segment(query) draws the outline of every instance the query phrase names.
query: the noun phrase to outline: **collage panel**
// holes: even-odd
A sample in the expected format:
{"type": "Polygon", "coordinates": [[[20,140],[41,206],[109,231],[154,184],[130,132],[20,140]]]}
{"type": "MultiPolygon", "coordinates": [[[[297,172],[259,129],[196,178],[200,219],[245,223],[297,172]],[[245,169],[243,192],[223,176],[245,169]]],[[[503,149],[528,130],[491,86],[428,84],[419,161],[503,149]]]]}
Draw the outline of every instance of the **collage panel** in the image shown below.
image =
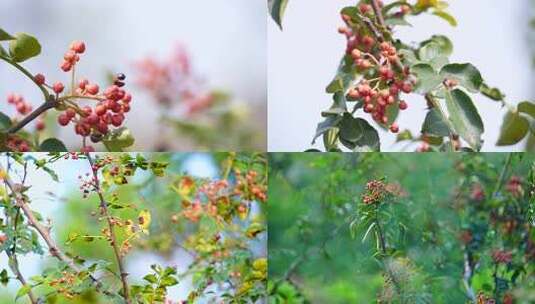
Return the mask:
{"type": "Polygon", "coordinates": [[[535,303],[535,206],[533,196],[535,189],[535,160],[534,155],[498,153],[461,154],[373,153],[351,154],[345,153],[311,154],[295,153],[271,153],[269,184],[269,303],[535,303]]]}
{"type": "Polygon", "coordinates": [[[271,19],[268,23],[268,97],[268,152],[329,151],[443,152],[464,151],[506,152],[513,151],[533,151],[534,138],[532,124],[535,117],[533,82],[533,46],[534,30],[531,21],[535,13],[533,1],[481,1],[375,0],[306,1],[284,0],[269,0],[271,19]]]}
{"type": "Polygon", "coordinates": [[[132,0],[128,4],[99,0],[84,3],[65,0],[54,0],[53,5],[37,1],[3,0],[0,4],[0,112],[0,151],[35,152],[91,151],[110,152],[135,151],[153,152],[166,151],[266,151],[266,60],[266,6],[263,0],[197,1],[163,1],[155,5],[150,1],[132,0]]]}
{"type": "Polygon", "coordinates": [[[0,160],[0,303],[141,303],[189,304],[194,303],[263,303],[266,296],[267,264],[267,240],[265,211],[267,195],[267,162],[265,154],[255,153],[30,153],[1,153],[0,160]]]}

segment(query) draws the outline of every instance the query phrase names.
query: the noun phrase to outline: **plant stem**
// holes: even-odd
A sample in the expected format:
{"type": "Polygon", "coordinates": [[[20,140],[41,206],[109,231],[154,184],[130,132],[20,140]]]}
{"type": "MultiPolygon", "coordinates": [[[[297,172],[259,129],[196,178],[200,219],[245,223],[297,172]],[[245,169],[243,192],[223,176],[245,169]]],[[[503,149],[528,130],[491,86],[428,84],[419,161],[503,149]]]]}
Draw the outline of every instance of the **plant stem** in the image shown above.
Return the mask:
{"type": "Polygon", "coordinates": [[[496,183],[495,188],[492,194],[492,198],[495,198],[500,190],[505,180],[507,173],[508,170],[511,164],[512,158],[513,153],[509,153],[507,157],[504,165],[500,174],[499,178],[496,183]]]}
{"type": "Polygon", "coordinates": [[[85,153],[86,156],[90,165],[93,176],[95,190],[99,198],[100,203],[100,207],[102,211],[104,216],[106,217],[110,234],[110,240],[116,259],[117,264],[119,269],[121,280],[123,288],[123,293],[124,299],[127,304],[130,304],[131,302],[129,294],[129,288],[127,278],[128,274],[125,269],[123,261],[117,241],[115,233],[114,224],[108,210],[107,202],[105,200],[100,187],[100,183],[97,170],[95,170],[94,163],[90,153],[85,153]]]}
{"type": "MultiPolygon", "coordinates": [[[[8,174],[2,179],[12,193],[17,207],[21,209],[26,217],[30,226],[34,228],[44,240],[48,247],[51,255],[60,261],[64,262],[68,267],[77,273],[83,272],[70,258],[69,258],[62,252],[51,237],[49,229],[43,226],[35,217],[24,197],[20,192],[19,187],[13,183],[8,174]]],[[[95,285],[97,290],[108,296],[112,296],[113,294],[103,289],[103,284],[91,274],[88,275],[95,285]]],[[[2,165],[0,165],[0,171],[5,171],[2,165]]]]}
{"type": "Polygon", "coordinates": [[[7,57],[3,56],[0,56],[0,60],[1,59],[18,69],[20,71],[31,80],[35,83],[36,86],[40,89],[44,96],[44,100],[49,100],[50,96],[50,94],[43,85],[38,84],[34,76],[27,70],[22,66],[11,59],[7,57]]]}
{"type": "MultiPolygon", "coordinates": [[[[27,283],[19,268],[19,265],[18,260],[16,254],[9,251],[9,249],[6,249],[5,251],[9,259],[10,260],[9,265],[16,277],[23,286],[27,286],[27,283]]],[[[37,304],[38,302],[32,290],[30,290],[27,294],[32,304],[37,304]]]]}
{"type": "Polygon", "coordinates": [[[375,15],[378,23],[379,23],[379,25],[385,29],[387,28],[385,22],[384,18],[381,11],[378,0],[371,0],[371,4],[375,15]]]}
{"type": "Polygon", "coordinates": [[[12,134],[13,134],[19,131],[23,128],[28,124],[37,118],[42,114],[47,111],[57,106],[58,102],[54,97],[51,97],[40,106],[22,120],[7,130],[7,133],[12,134]]]}
{"type": "Polygon", "coordinates": [[[453,133],[454,128],[450,121],[443,110],[440,104],[431,93],[427,93],[425,96],[426,101],[428,101],[438,112],[442,119],[447,125],[449,130],[450,148],[450,152],[456,152],[454,144],[454,131],[453,133]]]}

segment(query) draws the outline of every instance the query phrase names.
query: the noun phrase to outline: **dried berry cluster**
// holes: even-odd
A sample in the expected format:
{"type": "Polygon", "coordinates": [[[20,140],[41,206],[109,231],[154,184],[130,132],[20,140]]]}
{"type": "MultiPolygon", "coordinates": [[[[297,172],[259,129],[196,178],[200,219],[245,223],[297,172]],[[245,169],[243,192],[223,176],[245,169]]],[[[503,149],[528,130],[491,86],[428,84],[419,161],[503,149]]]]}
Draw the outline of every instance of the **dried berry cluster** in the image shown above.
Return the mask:
{"type": "Polygon", "coordinates": [[[502,264],[507,264],[511,262],[512,260],[512,252],[503,250],[496,250],[492,252],[492,258],[495,263],[502,264]]]}
{"type": "MultiPolygon", "coordinates": [[[[342,14],[346,26],[339,28],[339,32],[347,37],[347,54],[352,58],[357,73],[362,76],[358,83],[347,92],[347,100],[363,102],[364,112],[369,113],[376,122],[383,124],[389,124],[388,111],[393,107],[397,107],[401,110],[407,110],[408,103],[400,98],[402,93],[408,94],[412,92],[416,80],[410,73],[409,68],[402,65],[397,49],[389,42],[381,42],[376,39],[367,27],[352,22],[351,17],[342,14]]],[[[360,8],[361,14],[374,14],[368,4],[362,4],[360,8]]],[[[395,133],[399,132],[399,126],[395,123],[391,123],[389,127],[391,132],[395,133]]]]}
{"type": "Polygon", "coordinates": [[[363,203],[368,205],[378,203],[382,201],[385,197],[386,193],[386,185],[383,181],[377,180],[371,180],[373,181],[369,181],[366,185],[366,191],[367,192],[362,195],[362,201],[363,203]]]}

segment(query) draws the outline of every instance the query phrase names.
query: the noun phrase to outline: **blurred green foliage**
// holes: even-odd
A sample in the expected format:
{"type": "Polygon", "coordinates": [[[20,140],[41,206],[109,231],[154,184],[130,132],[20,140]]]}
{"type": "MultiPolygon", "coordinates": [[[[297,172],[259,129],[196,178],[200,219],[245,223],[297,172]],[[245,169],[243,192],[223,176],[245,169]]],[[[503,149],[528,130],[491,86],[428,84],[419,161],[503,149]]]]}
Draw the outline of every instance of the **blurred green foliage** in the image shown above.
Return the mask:
{"type": "Polygon", "coordinates": [[[533,218],[529,218],[528,210],[535,208],[531,192],[534,155],[482,154],[390,154],[382,153],[346,154],[286,153],[270,155],[269,201],[269,281],[270,303],[476,303],[478,295],[492,297],[497,294],[497,303],[508,303],[503,300],[507,294],[514,295],[517,303],[532,303],[535,292],[535,262],[530,244],[535,241],[533,218]],[[359,221],[362,194],[369,180],[385,180],[399,189],[397,199],[381,205],[380,214],[388,247],[388,257],[381,257],[373,230],[353,224],[359,221]],[[497,281],[509,283],[504,289],[497,289],[493,275],[492,253],[497,247],[513,251],[513,261],[505,266],[498,266],[497,281]],[[508,191],[507,182],[513,175],[522,177],[525,197],[513,197],[508,191]],[[473,296],[463,285],[465,255],[469,251],[474,271],[469,281],[473,296]],[[518,206],[517,225],[509,234],[502,232],[507,222],[499,217],[512,216],[509,210],[512,205],[518,206]],[[471,198],[474,183],[482,185],[485,198],[484,203],[476,204],[471,198]],[[471,231],[472,238],[467,245],[459,239],[464,231],[471,231]],[[404,293],[395,293],[392,277],[396,277],[404,293]]]}

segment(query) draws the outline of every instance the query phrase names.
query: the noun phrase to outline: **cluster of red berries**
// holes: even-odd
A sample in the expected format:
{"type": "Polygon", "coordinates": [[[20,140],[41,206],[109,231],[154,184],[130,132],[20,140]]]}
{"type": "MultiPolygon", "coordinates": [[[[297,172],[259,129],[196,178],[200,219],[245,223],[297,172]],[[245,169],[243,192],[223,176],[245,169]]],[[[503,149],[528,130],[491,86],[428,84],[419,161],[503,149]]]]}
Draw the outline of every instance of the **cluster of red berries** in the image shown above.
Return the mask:
{"type": "Polygon", "coordinates": [[[30,143],[26,140],[18,136],[14,135],[9,135],[6,141],[6,146],[10,151],[21,152],[29,152],[30,150],[30,143]]]}
{"type": "MultiPolygon", "coordinates": [[[[124,81],[127,77],[123,74],[117,74],[113,84],[100,93],[100,87],[86,79],[81,79],[76,85],[72,84],[74,91],[63,97],[58,96],[65,91],[65,86],[62,82],[57,82],[52,85],[47,84],[44,74],[38,74],[33,77],[37,84],[48,88],[52,90],[60,101],[69,101],[85,99],[96,101],[95,107],[87,106],[80,106],[73,103],[65,104],[65,109],[58,117],[58,123],[62,126],[66,126],[73,122],[75,133],[84,138],[84,146],[81,152],[94,152],[94,147],[85,144],[85,138],[89,137],[91,141],[95,143],[100,142],[110,129],[110,125],[114,127],[120,127],[123,123],[125,119],[125,114],[130,111],[130,103],[133,97],[121,87],[125,85],[124,81]]],[[[74,68],[80,59],[80,55],[84,53],[86,49],[85,43],[81,41],[76,41],[71,44],[69,49],[64,55],[60,68],[65,72],[74,72],[74,68]]],[[[28,113],[31,109],[28,110],[25,105],[20,105],[20,112],[28,113]]],[[[44,124],[37,122],[37,130],[44,128],[44,124]]]]}
{"type": "Polygon", "coordinates": [[[26,115],[30,113],[32,110],[32,105],[25,100],[23,96],[22,96],[18,94],[12,93],[7,96],[7,102],[15,107],[18,113],[22,115],[26,115]]]}
{"type": "MultiPolygon", "coordinates": [[[[408,67],[402,65],[396,49],[390,42],[379,42],[374,38],[367,34],[367,30],[352,22],[350,17],[342,14],[342,18],[346,24],[346,26],[339,28],[339,32],[347,37],[347,47],[346,52],[353,60],[355,66],[358,73],[364,76],[355,87],[351,88],[347,93],[348,100],[353,101],[360,101],[364,103],[363,108],[364,112],[369,113],[376,122],[383,124],[388,124],[389,120],[386,113],[389,107],[399,107],[400,110],[406,110],[408,106],[407,102],[401,99],[401,93],[410,94],[413,90],[415,79],[411,75],[408,67]]],[[[361,4],[360,9],[362,13],[369,13],[371,9],[368,4],[361,4]]],[[[392,123],[389,127],[391,132],[395,133],[399,132],[399,127],[396,123],[392,123]]]]}
{"type": "Polygon", "coordinates": [[[237,180],[236,184],[235,195],[243,195],[246,200],[257,200],[260,202],[267,202],[267,190],[265,186],[259,181],[259,177],[257,172],[253,170],[248,171],[245,175],[239,170],[235,170],[234,172],[237,180]]]}
{"type": "Polygon", "coordinates": [[[476,183],[472,185],[472,187],[470,195],[471,200],[478,202],[480,202],[484,200],[485,198],[485,193],[483,188],[480,183],[476,183]]]}
{"type": "Polygon", "coordinates": [[[81,184],[79,188],[82,191],[84,199],[88,197],[90,193],[90,192],[95,190],[97,181],[95,177],[93,177],[90,173],[86,173],[85,176],[79,175],[78,178],[80,180],[81,184]]]}
{"type": "Polygon", "coordinates": [[[386,193],[386,185],[383,181],[377,180],[371,180],[373,181],[369,181],[366,185],[366,191],[367,192],[362,195],[362,202],[367,205],[369,205],[381,202],[384,198],[386,193]]]}
{"type": "Polygon", "coordinates": [[[207,92],[204,86],[204,82],[193,71],[189,54],[183,46],[178,45],[170,57],[164,60],[160,60],[150,57],[148,57],[135,63],[135,67],[138,72],[136,82],[139,86],[150,92],[158,103],[167,109],[175,104],[179,105],[184,114],[188,116],[201,113],[213,106],[216,100],[215,96],[211,92],[207,92]]]}
{"type": "Polygon", "coordinates": [[[506,186],[506,190],[512,194],[513,196],[518,197],[522,195],[523,193],[522,183],[522,179],[520,177],[516,176],[512,176],[508,182],[506,186]]]}
{"type": "Polygon", "coordinates": [[[495,263],[502,264],[507,264],[511,262],[512,260],[512,252],[503,250],[494,250],[492,253],[492,258],[495,263]]]}

